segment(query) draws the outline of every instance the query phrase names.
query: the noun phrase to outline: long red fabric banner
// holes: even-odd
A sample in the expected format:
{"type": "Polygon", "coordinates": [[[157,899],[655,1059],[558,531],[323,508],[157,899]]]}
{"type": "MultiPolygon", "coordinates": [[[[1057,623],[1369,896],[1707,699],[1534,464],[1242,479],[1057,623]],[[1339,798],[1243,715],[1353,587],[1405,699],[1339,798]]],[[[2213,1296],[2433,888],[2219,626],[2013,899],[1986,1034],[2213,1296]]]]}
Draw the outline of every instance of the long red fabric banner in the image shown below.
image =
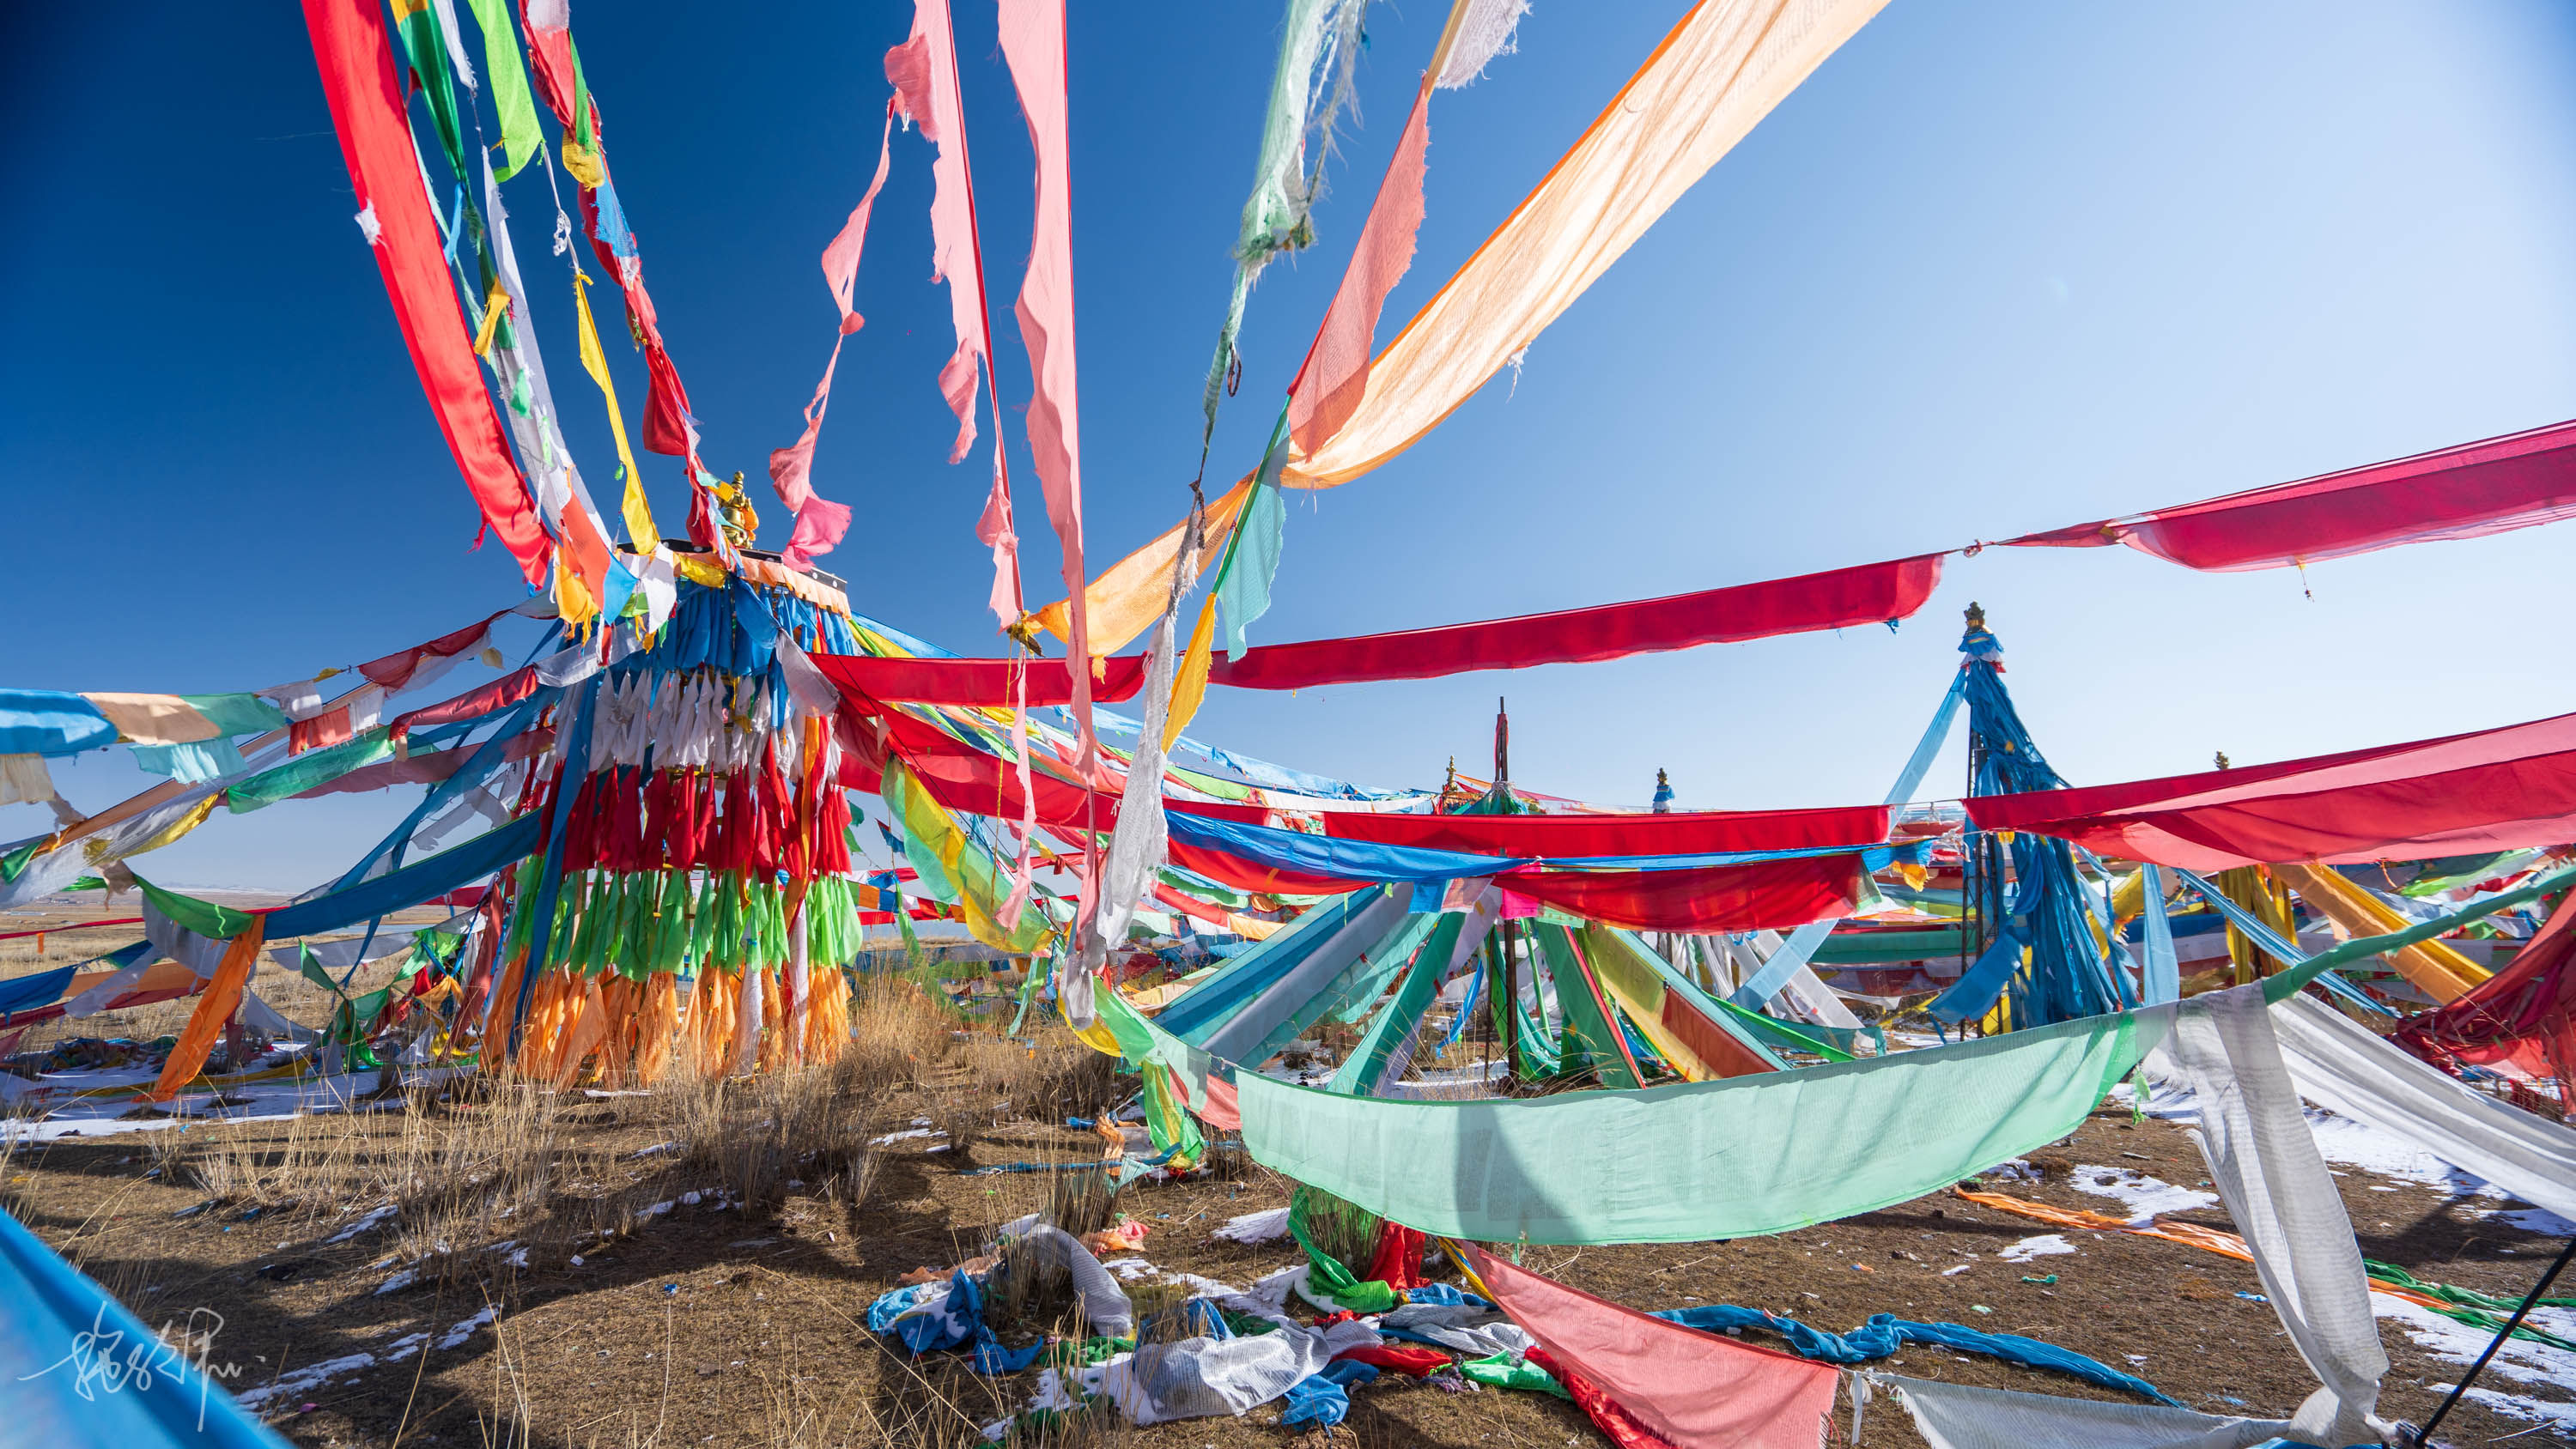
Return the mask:
{"type": "Polygon", "coordinates": [[[1784,929],[1849,915],[1862,893],[1861,856],[1851,853],[1669,871],[1519,872],[1496,877],[1500,887],[1576,915],[1631,929],[1699,933],[1784,929]]]}
{"type": "Polygon", "coordinates": [[[531,588],[545,588],[554,549],[500,428],[445,262],[438,224],[429,208],[380,5],[374,0],[305,0],[304,10],[321,80],[359,205],[358,224],[369,241],[414,365],[443,433],[485,522],[518,564],[531,588]]]}
{"type": "Polygon", "coordinates": [[[2217,571],[2253,570],[2336,558],[2401,544],[2469,538],[2576,517],[2576,420],[2386,462],[2257,489],[2125,519],[2105,520],[2006,540],[2012,545],[2090,547],[2121,543],[2190,568],[2217,571]]]}
{"type": "MultiPolygon", "coordinates": [[[[1614,815],[1424,815],[1337,810],[1294,813],[1296,827],[1334,838],[1477,854],[1551,860],[1871,846],[1887,839],[1891,811],[1886,805],[1785,810],[1614,815]]],[[[884,717],[888,744],[940,802],[952,809],[1016,819],[1022,810],[1017,779],[1004,761],[913,717],[889,711],[884,717]]],[[[1091,797],[1075,784],[1037,772],[1032,778],[1039,822],[1049,827],[1108,829],[1115,823],[1118,793],[1110,790],[1091,797]]],[[[1166,801],[1168,810],[1216,819],[1273,826],[1291,823],[1279,812],[1259,807],[1192,801],[1166,801]]]]}
{"type": "MultiPolygon", "coordinates": [[[[1607,660],[1631,655],[1900,620],[1920,609],[1940,577],[1941,555],[1924,556],[1675,596],[1434,628],[1250,648],[1240,659],[1215,661],[1210,682],[1245,688],[1288,690],[1332,684],[1439,677],[1464,672],[1607,660]]],[[[1017,662],[1004,659],[888,659],[858,656],[815,656],[836,683],[882,702],[1005,709],[1014,701],[1009,673],[1017,662]]],[[[1105,659],[1089,697],[1110,703],[1131,698],[1142,688],[1143,660],[1136,655],[1105,659]]],[[[1030,706],[1070,703],[1073,685],[1062,660],[1027,660],[1030,706]]]]}
{"type": "Polygon", "coordinates": [[[2099,853],[2204,871],[2249,864],[2308,861],[2352,863],[2559,844],[2576,839],[2576,714],[2490,730],[2270,765],[2084,788],[1984,797],[1965,802],[1972,821],[1983,830],[2022,830],[2076,841],[2099,853]]]}
{"type": "MultiPolygon", "coordinates": [[[[1630,816],[1421,816],[1318,811],[1327,832],[1393,844],[1420,845],[1526,859],[1622,854],[1682,854],[1743,849],[1799,849],[1847,843],[1854,853],[1663,871],[1572,872],[1519,870],[1498,877],[1516,892],[1578,914],[1634,929],[1700,932],[1788,927],[1849,914],[1860,894],[1860,846],[1884,839],[1888,812],[1883,806],[1804,811],[1720,812],[1630,816]]],[[[885,743],[932,798],[953,811],[1015,819],[1022,813],[1017,777],[1002,762],[916,718],[885,714],[885,743]]],[[[1291,871],[1176,838],[1168,846],[1171,863],[1240,890],[1305,895],[1342,893],[1373,882],[1291,871]]],[[[1039,773],[1032,776],[1038,822],[1057,833],[1106,832],[1116,825],[1119,798],[1039,773]]],[[[1167,801],[1167,809],[1269,824],[1258,809],[1167,801]]],[[[844,772],[843,785],[865,789],[872,781],[844,772]]]]}

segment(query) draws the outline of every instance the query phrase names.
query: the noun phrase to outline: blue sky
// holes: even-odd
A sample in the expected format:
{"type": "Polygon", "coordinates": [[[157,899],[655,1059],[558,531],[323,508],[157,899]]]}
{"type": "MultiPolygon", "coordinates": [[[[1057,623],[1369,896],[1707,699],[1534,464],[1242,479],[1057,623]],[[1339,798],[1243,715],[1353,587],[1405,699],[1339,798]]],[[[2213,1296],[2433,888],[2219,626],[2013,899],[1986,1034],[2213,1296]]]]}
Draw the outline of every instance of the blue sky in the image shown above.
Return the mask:
{"type": "MultiPolygon", "coordinates": [[[[1295,502],[1267,640],[1402,628],[1703,588],[1962,544],[2391,457],[2576,415],[2576,19],[2545,3],[2080,6],[1893,1],[1499,379],[1414,450],[1360,482],[1295,502]]],[[[0,414],[14,538],[0,679],[26,687],[200,692],[265,686],[414,643],[521,596],[505,554],[467,551],[476,519],[413,377],[365,245],[296,9],[13,7],[8,132],[0,414]]],[[[1435,784],[1449,755],[1482,769],[1495,695],[1511,697],[1516,779],[1555,794],[1642,803],[1661,765],[1692,807],[1875,800],[1909,751],[1950,670],[1959,607],[1987,605],[2027,721],[2061,772],[2086,783],[2410,738],[2576,709],[2532,626],[2557,612],[2568,532],[2547,529],[2345,560],[2295,574],[2200,575],[2125,551],[1993,551],[1953,562],[1941,593],[1907,626],[1453,680],[1213,697],[1194,734],[1301,767],[1380,784],[1435,784]]],[[[793,440],[832,333],[816,257],[868,180],[886,92],[879,58],[908,31],[909,4],[727,9],[639,3],[576,6],[574,26],[666,333],[718,467],[760,477],[767,451],[793,440]]],[[[1110,560],[1177,517],[1196,452],[1198,384],[1218,320],[1276,37],[1276,4],[1074,5],[1071,23],[1076,248],[1090,550],[1110,560]]],[[[899,134],[814,479],[858,518],[831,567],[862,610],[962,650],[991,648],[977,462],[945,466],[946,299],[928,283],[928,148],[899,134]]],[[[1389,321],[1409,315],[1561,153],[1684,7],[1538,0],[1513,55],[1433,109],[1428,222],[1389,321]]],[[[1435,0],[1374,6],[1359,124],[1346,130],[1314,250],[1264,276],[1210,473],[1248,467],[1339,274],[1443,14],[1435,0]]],[[[1054,572],[1018,430],[1029,381],[1007,313],[1028,248],[1029,150],[982,0],[959,0],[960,45],[1002,382],[1033,584],[1054,572]]],[[[223,817],[143,867],[173,881],[302,887],[343,865],[409,803],[400,792],[223,817]]],[[[614,471],[604,416],[576,372],[544,180],[505,187],[571,437],[596,488],[614,471]]],[[[57,771],[74,802],[94,809],[144,783],[115,751],[57,771]]],[[[677,527],[678,465],[646,456],[656,506],[677,527]]],[[[41,812],[7,806],[0,839],[42,829],[41,812]]],[[[615,347],[630,411],[644,396],[640,363],[615,347]]]]}

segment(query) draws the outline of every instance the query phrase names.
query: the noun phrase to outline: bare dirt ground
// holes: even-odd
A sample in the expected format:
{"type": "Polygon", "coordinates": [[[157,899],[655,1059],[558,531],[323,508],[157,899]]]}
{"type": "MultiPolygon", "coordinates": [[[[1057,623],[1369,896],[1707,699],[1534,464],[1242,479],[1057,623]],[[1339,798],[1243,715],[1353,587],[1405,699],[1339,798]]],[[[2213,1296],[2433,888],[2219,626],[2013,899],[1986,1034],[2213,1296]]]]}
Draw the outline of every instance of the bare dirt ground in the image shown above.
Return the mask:
{"type": "MultiPolygon", "coordinates": [[[[154,1325],[220,1313],[213,1361],[293,1441],[318,1445],[960,1445],[1025,1404],[1033,1376],[983,1380],[948,1355],[913,1361],[863,1328],[866,1306],[908,1271],[974,1256],[993,1226],[1047,1204],[1047,1174],[968,1175],[973,1166],[1096,1158],[1101,1138],[1061,1124],[1118,1088],[1067,1042],[1031,1053],[988,1039],[958,1044],[938,1018],[864,1011],[852,1063],[780,1082],[626,1095],[421,1089],[371,1111],[22,1144],[5,1167],[9,1206],[154,1325]]],[[[2005,1262],[1999,1251],[2054,1229],[1946,1194],[1792,1234],[1695,1245],[1528,1249],[1530,1267],[1641,1309],[1732,1302],[1847,1331],[1876,1311],[2034,1336],[2143,1376],[2188,1405],[2214,1412],[2284,1416],[2314,1386],[2247,1265],[2176,1244],[2119,1233],[2060,1232],[2072,1252],[2005,1262]]],[[[1549,1396],[1489,1390],[1454,1394],[1389,1376],[1359,1389],[1340,1429],[1292,1436],[1272,1404],[1241,1417],[1132,1429],[1102,1414],[1049,1430],[1043,1441],[1183,1446],[1552,1446],[1601,1442],[1577,1409],[1549,1396]]],[[[2434,1187],[2338,1168],[2364,1253],[2431,1279],[2518,1297],[2557,1247],[2434,1187]]],[[[1290,1240],[1245,1246],[1209,1236],[1231,1217],[1287,1203],[1285,1181],[1236,1164],[1201,1177],[1130,1187],[1118,1205],[1153,1229],[1141,1254],[1155,1266],[1240,1284],[1299,1260],[1290,1240]]],[[[2068,1185],[2073,1165],[2107,1164],[2190,1188],[2206,1171],[2183,1130],[2108,1108],[2035,1161],[2044,1179],[1994,1185],[2040,1202],[2104,1212],[2118,1204],[2068,1185]]],[[[1881,1365],[1911,1376],[2070,1396],[2123,1397],[2058,1375],[1915,1346],[1881,1365]]],[[[2421,1422],[2459,1371],[2381,1319],[2391,1362],[2382,1414],[2421,1422]]],[[[2451,1444],[2576,1438],[2469,1401],[2443,1425],[2451,1444]]],[[[1872,1447],[1920,1443],[1902,1410],[1883,1398],[1865,1426],[1872,1447]]],[[[2546,1401],[2576,1398],[2576,1386],[2487,1379],[2489,1386],[2546,1401]]],[[[2227,1227],[2223,1212],[2204,1208],[2180,1218],[2227,1227]]]]}

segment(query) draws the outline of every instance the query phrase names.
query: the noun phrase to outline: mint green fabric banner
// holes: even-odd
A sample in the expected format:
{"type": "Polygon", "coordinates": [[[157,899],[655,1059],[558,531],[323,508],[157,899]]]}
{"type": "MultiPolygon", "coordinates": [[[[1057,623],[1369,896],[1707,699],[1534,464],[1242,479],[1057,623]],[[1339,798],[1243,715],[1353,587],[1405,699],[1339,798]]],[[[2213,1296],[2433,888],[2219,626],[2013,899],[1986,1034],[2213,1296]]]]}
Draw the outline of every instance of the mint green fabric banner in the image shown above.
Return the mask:
{"type": "Polygon", "coordinates": [[[232,783],[225,789],[225,806],[234,813],[246,813],[294,796],[363,767],[393,757],[394,749],[381,725],[334,746],[307,751],[272,768],[232,783]]]}
{"type": "MultiPolygon", "coordinates": [[[[1282,1050],[1326,1016],[1353,1000],[1372,1000],[1420,949],[1424,940],[1445,916],[1398,914],[1386,932],[1360,952],[1324,986],[1277,1021],[1245,1059],[1259,1063],[1282,1050]]],[[[1386,904],[1400,909],[1404,898],[1390,895],[1386,904]]]]}
{"type": "Polygon", "coordinates": [[[280,709],[259,695],[247,693],[179,696],[208,720],[222,736],[256,734],[287,727],[288,719],[280,709]]]}
{"type": "Polygon", "coordinates": [[[1781,1232],[1910,1201],[2069,1134],[2170,1026],[2173,1006],[2077,1021],[1883,1058],[1646,1090],[1578,1092],[1533,1099],[1420,1103],[1357,1098],[1288,1085],[1247,1071],[1234,1077],[1248,1151],[1261,1164],[1424,1232],[1475,1241],[1568,1244],[1697,1241],[1781,1232]]]}

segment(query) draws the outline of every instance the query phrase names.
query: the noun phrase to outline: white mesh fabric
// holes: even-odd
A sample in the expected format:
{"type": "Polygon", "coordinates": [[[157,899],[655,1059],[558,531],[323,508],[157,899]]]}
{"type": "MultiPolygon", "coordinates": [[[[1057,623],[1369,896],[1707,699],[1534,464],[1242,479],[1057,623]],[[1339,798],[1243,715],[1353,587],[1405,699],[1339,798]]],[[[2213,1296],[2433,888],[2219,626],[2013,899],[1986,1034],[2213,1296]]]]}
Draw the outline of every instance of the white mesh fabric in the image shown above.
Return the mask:
{"type": "Polygon", "coordinates": [[[2333,1112],[2398,1135],[2436,1156],[2564,1218],[2576,1219],[2576,1130],[2487,1098],[2359,1026],[2322,1001],[2300,994],[2272,1009],[2272,1021],[2286,1064],[2300,1094],[2333,1112]]]}
{"type": "Polygon", "coordinates": [[[2245,1241],[2273,1305],[2290,1337],[2323,1385],[2294,1415],[2292,1437],[2337,1445],[2373,1441],[2379,1430],[2371,1416],[2388,1362],[2373,1319],[2367,1282],[2350,1220],[2300,1107],[2258,984],[2200,996],[2181,1004],[2170,1033],[2145,1059],[2147,1074],[2189,1087],[2201,1107],[2195,1135],[2222,1199],[2245,1241]]]}
{"type": "Polygon", "coordinates": [[[1458,0],[1460,9],[1453,38],[1435,85],[1441,89],[1459,88],[1474,82],[1496,56],[1515,52],[1513,38],[1518,23],[1528,10],[1530,0],[1458,0]]]}

